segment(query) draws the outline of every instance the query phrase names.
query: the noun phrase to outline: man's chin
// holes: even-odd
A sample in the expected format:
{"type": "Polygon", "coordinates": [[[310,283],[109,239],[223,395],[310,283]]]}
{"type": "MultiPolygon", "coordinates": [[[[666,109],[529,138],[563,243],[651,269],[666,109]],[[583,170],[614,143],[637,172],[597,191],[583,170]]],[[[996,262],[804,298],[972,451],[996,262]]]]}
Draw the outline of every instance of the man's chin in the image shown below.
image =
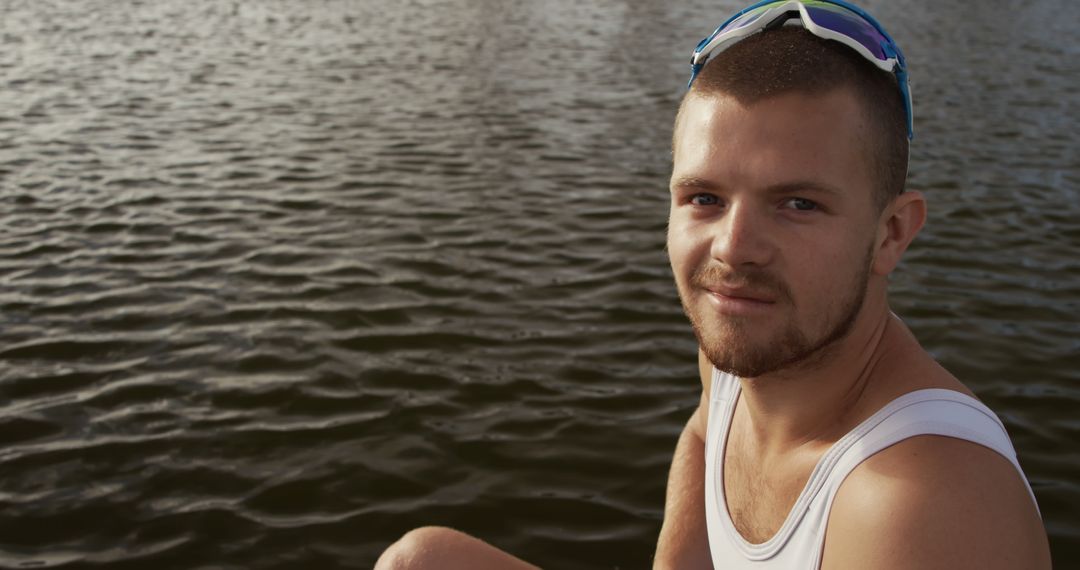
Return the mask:
{"type": "Polygon", "coordinates": [[[748,336],[732,330],[733,334],[712,335],[698,336],[698,341],[707,359],[718,369],[738,377],[751,378],[767,374],[783,364],[783,355],[777,352],[775,342],[762,341],[758,342],[749,341],[748,336]]]}
{"type": "Polygon", "coordinates": [[[695,326],[695,331],[699,344],[708,360],[718,369],[741,378],[754,378],[798,365],[822,347],[811,342],[800,329],[789,327],[778,330],[770,329],[768,323],[749,322],[745,319],[726,319],[721,327],[712,323],[704,330],[695,326]]]}
{"type": "Polygon", "coordinates": [[[765,358],[749,359],[744,357],[738,358],[731,356],[719,356],[715,360],[706,353],[706,355],[712,363],[714,367],[721,371],[740,378],[756,378],[773,372],[781,367],[783,362],[765,358]]]}

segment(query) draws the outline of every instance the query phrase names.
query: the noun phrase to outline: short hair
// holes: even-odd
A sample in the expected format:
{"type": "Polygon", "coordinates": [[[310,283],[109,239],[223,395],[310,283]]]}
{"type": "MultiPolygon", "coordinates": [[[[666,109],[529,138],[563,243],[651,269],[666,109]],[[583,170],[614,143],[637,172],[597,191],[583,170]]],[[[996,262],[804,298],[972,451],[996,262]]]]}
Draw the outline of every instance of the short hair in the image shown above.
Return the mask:
{"type": "Polygon", "coordinates": [[[727,94],[745,105],[783,94],[795,92],[812,95],[823,94],[842,87],[850,89],[862,107],[869,129],[869,164],[876,185],[874,198],[879,212],[904,190],[907,173],[909,146],[906,114],[903,100],[894,74],[881,70],[848,47],[838,42],[820,38],[799,27],[786,26],[754,34],[711,57],[694,81],[684,100],[691,95],[727,94]]]}

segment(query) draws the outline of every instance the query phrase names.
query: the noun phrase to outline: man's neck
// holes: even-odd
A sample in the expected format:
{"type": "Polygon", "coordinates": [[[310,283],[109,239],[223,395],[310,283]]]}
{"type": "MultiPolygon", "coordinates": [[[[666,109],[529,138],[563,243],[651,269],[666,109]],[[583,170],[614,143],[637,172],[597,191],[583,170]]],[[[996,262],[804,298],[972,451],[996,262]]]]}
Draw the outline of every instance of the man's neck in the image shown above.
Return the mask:
{"type": "Polygon", "coordinates": [[[745,406],[749,422],[747,432],[760,454],[776,457],[793,448],[808,444],[833,442],[894,397],[909,390],[890,381],[887,370],[919,368],[918,363],[929,358],[903,325],[889,310],[886,295],[869,295],[849,334],[826,349],[826,353],[812,362],[752,379],[742,379],[741,407],[745,406]]]}

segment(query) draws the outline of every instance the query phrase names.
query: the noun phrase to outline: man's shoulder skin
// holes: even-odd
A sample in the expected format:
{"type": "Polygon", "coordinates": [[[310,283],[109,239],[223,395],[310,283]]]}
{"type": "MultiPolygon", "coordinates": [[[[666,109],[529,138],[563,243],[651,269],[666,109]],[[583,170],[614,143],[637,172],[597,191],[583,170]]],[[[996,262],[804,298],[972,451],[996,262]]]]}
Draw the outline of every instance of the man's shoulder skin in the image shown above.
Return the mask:
{"type": "Polygon", "coordinates": [[[830,513],[821,568],[825,570],[857,568],[892,569],[977,569],[1051,568],[1047,538],[1038,513],[1027,488],[1013,464],[994,451],[971,442],[940,436],[918,436],[900,442],[866,460],[850,474],[839,489],[830,513]]]}

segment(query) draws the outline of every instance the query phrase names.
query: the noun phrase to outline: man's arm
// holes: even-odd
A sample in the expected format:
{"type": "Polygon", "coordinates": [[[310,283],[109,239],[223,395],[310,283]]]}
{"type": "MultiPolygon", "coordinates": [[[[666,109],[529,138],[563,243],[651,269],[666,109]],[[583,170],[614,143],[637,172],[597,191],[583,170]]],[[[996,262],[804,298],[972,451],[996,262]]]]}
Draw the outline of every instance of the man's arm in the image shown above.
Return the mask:
{"type": "Polygon", "coordinates": [[[877,454],[855,469],[842,485],[834,501],[827,529],[821,570],[837,570],[853,568],[943,570],[1004,570],[1008,569],[1049,570],[1051,566],[1046,532],[1027,490],[1015,468],[996,452],[971,442],[939,436],[922,436],[905,440],[877,454]]]}
{"type": "Polygon", "coordinates": [[[705,519],[704,485],[705,479],[705,442],[711,381],[711,366],[699,352],[699,369],[703,386],[702,397],[698,406],[685,427],[677,443],[670,471],[666,496],[664,519],[654,561],[654,570],[682,569],[712,569],[705,519]]]}

